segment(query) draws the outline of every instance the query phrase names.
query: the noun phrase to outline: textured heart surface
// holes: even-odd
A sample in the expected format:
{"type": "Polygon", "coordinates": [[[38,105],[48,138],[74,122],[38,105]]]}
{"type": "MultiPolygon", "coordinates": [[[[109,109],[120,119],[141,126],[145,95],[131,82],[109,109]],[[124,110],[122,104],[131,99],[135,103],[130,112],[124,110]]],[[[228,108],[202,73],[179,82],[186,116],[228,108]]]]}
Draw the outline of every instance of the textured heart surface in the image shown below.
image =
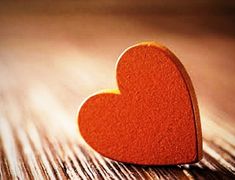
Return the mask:
{"type": "Polygon", "coordinates": [[[190,79],[185,69],[176,56],[166,48],[155,43],[148,42],[135,45],[127,49],[119,58],[116,69],[116,74],[118,89],[100,92],[88,98],[81,106],[78,116],[79,129],[82,136],[89,145],[95,150],[104,156],[118,161],[137,164],[148,165],[170,165],[192,163],[199,161],[202,157],[202,139],[199,114],[197,102],[194,90],[190,79]]]}

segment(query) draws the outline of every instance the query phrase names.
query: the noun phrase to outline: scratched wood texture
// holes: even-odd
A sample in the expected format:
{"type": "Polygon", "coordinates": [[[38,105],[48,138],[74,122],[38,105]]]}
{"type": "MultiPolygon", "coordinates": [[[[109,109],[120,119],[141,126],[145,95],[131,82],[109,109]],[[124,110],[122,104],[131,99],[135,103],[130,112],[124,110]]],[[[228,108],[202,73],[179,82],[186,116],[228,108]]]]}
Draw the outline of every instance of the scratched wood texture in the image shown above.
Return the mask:
{"type": "Polygon", "coordinates": [[[19,3],[17,7],[8,4],[8,10],[1,5],[0,12],[0,166],[0,179],[141,179],[235,179],[235,42],[234,21],[227,15],[201,14],[196,16],[190,13],[185,16],[180,14],[172,15],[161,15],[151,12],[134,13],[106,12],[100,13],[95,11],[91,13],[77,12],[62,7],[52,14],[52,6],[24,6],[19,3]],[[85,144],[78,132],[76,118],[78,107],[85,98],[99,89],[116,88],[115,75],[115,61],[123,49],[137,42],[146,40],[153,40],[161,42],[169,47],[179,57],[191,76],[198,97],[203,133],[203,159],[198,163],[190,165],[168,166],[139,166],[117,162],[105,158],[95,152],[85,144]]]}

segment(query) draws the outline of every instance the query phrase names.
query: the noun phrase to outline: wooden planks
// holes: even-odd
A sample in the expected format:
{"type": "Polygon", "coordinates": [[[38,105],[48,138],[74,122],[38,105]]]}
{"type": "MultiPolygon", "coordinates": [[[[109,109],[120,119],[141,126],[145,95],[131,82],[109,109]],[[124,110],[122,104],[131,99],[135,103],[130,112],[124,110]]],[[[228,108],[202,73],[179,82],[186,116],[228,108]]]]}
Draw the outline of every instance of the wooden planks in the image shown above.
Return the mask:
{"type": "MultiPolygon", "coordinates": [[[[235,179],[235,158],[234,101],[233,92],[235,88],[234,79],[234,49],[235,41],[233,36],[221,35],[206,33],[196,28],[190,32],[194,35],[184,36],[184,33],[170,31],[170,29],[160,29],[152,22],[173,22],[165,17],[128,17],[128,21],[124,21],[125,17],[109,16],[95,16],[91,15],[81,16],[80,14],[66,17],[56,16],[2,16],[0,22],[3,27],[0,31],[1,40],[0,45],[0,163],[1,167],[0,179],[235,179]],[[165,42],[179,57],[189,71],[197,91],[202,122],[204,146],[204,158],[198,164],[166,167],[138,166],[116,162],[104,158],[90,149],[84,142],[77,131],[76,115],[78,107],[86,96],[100,89],[116,87],[114,71],[116,58],[123,48],[142,39],[153,39],[165,42]],[[135,26],[128,36],[125,32],[135,26]],[[142,25],[145,18],[151,23],[142,25]],[[96,23],[96,33],[91,30],[96,23]],[[122,25],[122,29],[116,29],[122,25]]],[[[187,27],[192,25],[190,20],[182,23],[187,27]]],[[[175,27],[182,25],[180,21],[175,27]]]]}

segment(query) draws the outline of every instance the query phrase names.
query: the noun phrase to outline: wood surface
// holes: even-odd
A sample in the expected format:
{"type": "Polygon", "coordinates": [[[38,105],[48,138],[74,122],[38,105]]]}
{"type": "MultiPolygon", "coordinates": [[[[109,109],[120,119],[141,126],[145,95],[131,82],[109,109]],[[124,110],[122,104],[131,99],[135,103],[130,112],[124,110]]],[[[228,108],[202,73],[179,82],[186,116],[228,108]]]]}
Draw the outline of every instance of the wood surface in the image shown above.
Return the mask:
{"type": "Polygon", "coordinates": [[[66,13],[62,14],[58,12],[49,14],[41,9],[34,13],[27,9],[27,13],[23,11],[18,12],[5,10],[0,13],[0,165],[0,179],[119,179],[235,179],[235,63],[235,36],[233,22],[228,16],[210,15],[161,15],[150,13],[144,14],[132,13],[116,14],[95,12],[91,13],[66,13]],[[116,88],[115,75],[115,64],[118,57],[125,48],[139,42],[148,40],[162,43],[175,53],[184,65],[191,77],[198,100],[201,119],[203,142],[203,158],[198,164],[162,167],[152,166],[139,166],[112,161],[103,157],[95,152],[86,145],[78,132],[77,121],[77,110],[84,99],[91,94],[99,90],[116,88]]]}

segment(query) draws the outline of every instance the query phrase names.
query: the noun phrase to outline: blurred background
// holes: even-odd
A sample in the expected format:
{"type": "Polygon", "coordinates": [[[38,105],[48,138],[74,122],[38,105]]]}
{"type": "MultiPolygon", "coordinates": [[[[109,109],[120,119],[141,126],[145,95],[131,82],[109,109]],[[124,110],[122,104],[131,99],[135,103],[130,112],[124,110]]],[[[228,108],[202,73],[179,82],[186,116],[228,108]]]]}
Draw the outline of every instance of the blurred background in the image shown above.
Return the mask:
{"type": "Polygon", "coordinates": [[[209,108],[226,113],[233,120],[235,116],[235,99],[233,95],[235,91],[235,22],[235,2],[220,0],[184,0],[178,1],[174,0],[158,1],[151,0],[143,1],[122,1],[114,0],[86,1],[82,0],[56,1],[45,0],[41,1],[0,1],[0,61],[1,75],[0,79],[1,87],[9,86],[6,76],[18,68],[20,72],[16,72],[17,78],[26,77],[32,79],[27,82],[26,86],[46,78],[45,83],[49,86],[66,86],[69,92],[73,91],[77,94],[71,96],[77,100],[73,105],[75,109],[80,101],[89,94],[103,88],[116,88],[115,75],[115,65],[117,58],[123,50],[129,46],[142,41],[156,41],[168,47],[179,57],[191,75],[200,103],[204,100],[205,106],[209,108]],[[9,63],[9,71],[4,70],[9,63]],[[11,69],[14,63],[15,69],[11,69]]]}
{"type": "MultiPolygon", "coordinates": [[[[31,159],[32,155],[21,153],[20,144],[28,144],[21,137],[25,133],[29,138],[38,133],[40,139],[46,138],[46,142],[51,141],[54,147],[56,141],[62,141],[62,147],[68,140],[62,140],[66,134],[74,134],[67,139],[78,145],[76,117],[77,110],[81,102],[89,95],[102,89],[116,88],[115,71],[115,65],[118,57],[123,50],[129,46],[144,41],[156,41],[166,46],[175,53],[182,62],[192,78],[198,99],[202,122],[203,137],[206,142],[205,151],[210,153],[209,147],[214,148],[214,143],[220,145],[222,141],[217,141],[221,137],[231,144],[226,147],[226,152],[235,152],[230,148],[234,147],[235,103],[235,1],[225,0],[172,0],[156,1],[152,0],[140,1],[128,0],[124,1],[116,0],[102,0],[98,1],[84,0],[76,0],[60,1],[48,0],[37,1],[17,0],[13,1],[4,0],[0,2],[0,99],[1,147],[1,155],[13,163],[8,163],[11,170],[7,173],[8,165],[0,167],[4,175],[15,174],[23,177],[19,170],[13,171],[21,166],[13,166],[21,161],[16,154],[22,154],[23,161],[25,156],[31,159]],[[33,134],[32,127],[36,127],[33,134]],[[213,137],[217,137],[215,143],[213,137]],[[19,133],[20,128],[23,132],[19,133]]],[[[33,136],[32,141],[36,148],[39,142],[33,136]]],[[[53,148],[49,148],[52,152],[53,148]]]]}

